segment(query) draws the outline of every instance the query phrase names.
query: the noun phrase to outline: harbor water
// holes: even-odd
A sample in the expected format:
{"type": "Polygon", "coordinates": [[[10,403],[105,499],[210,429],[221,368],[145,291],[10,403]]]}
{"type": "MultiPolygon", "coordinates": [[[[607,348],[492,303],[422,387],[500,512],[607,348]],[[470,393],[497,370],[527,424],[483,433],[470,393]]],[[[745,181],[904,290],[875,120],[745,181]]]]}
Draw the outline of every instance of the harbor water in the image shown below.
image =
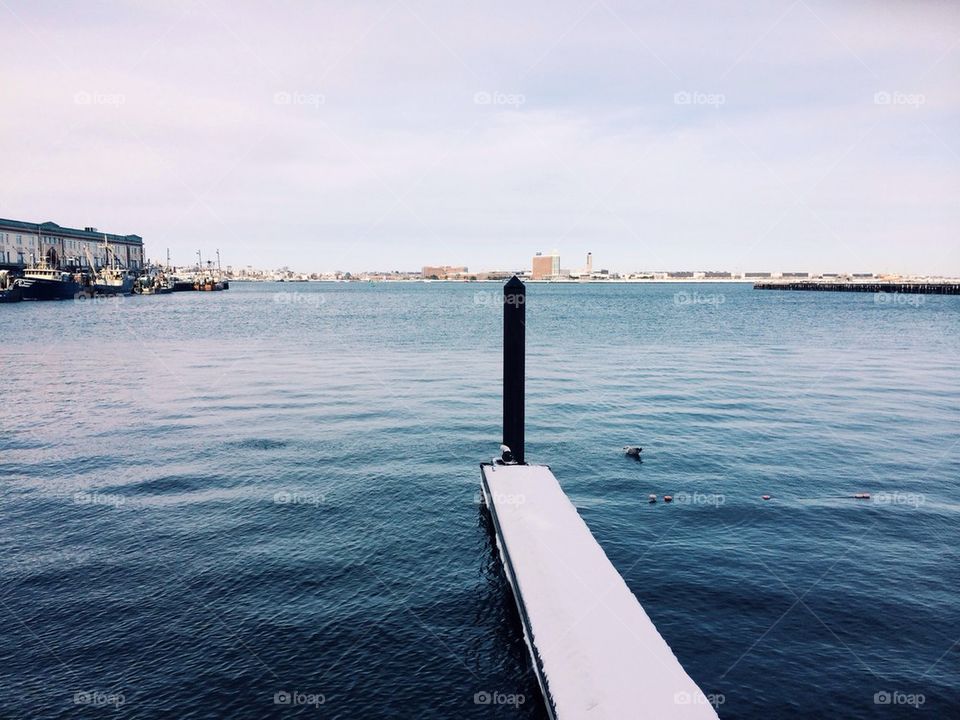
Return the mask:
{"type": "MultiPolygon", "coordinates": [[[[496,454],[500,439],[501,288],[496,284],[233,283],[230,291],[0,305],[0,510],[4,531],[0,537],[0,718],[545,718],[510,590],[501,572],[479,496],[479,464],[496,454]]],[[[960,717],[960,371],[960,297],[754,291],[748,284],[532,284],[527,291],[527,462],[547,463],[688,673],[728,719],[799,718],[960,717]],[[642,463],[622,455],[627,443],[644,446],[642,463]]]]}

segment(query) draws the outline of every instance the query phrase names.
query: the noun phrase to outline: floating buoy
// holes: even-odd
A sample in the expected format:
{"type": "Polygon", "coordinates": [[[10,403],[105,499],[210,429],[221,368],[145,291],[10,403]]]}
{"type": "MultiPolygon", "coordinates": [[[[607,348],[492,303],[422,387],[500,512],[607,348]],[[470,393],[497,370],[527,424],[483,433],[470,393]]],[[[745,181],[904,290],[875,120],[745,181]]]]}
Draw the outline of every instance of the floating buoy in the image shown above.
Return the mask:
{"type": "Polygon", "coordinates": [[[666,503],[672,502],[673,498],[669,495],[665,495],[663,498],[664,502],[668,502],[666,503]]]}
{"type": "Polygon", "coordinates": [[[649,494],[648,499],[649,503],[656,503],[658,497],[654,494],[649,494]]]}
{"type": "Polygon", "coordinates": [[[767,501],[771,499],[771,496],[769,495],[763,495],[762,498],[763,500],[767,501]]]}
{"type": "Polygon", "coordinates": [[[856,499],[870,499],[870,494],[868,493],[856,493],[858,494],[854,494],[853,498],[856,499]]]}

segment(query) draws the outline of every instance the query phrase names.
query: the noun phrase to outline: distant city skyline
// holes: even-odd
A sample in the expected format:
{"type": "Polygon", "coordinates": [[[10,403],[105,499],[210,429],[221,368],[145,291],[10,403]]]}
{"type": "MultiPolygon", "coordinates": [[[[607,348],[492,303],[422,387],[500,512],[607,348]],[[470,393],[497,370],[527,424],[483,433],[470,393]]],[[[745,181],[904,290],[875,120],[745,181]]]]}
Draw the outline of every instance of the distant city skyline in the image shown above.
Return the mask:
{"type": "Polygon", "coordinates": [[[955,129],[960,110],[960,5],[893,1],[878,6],[809,0],[770,2],[732,9],[725,5],[640,7],[626,2],[539,3],[451,8],[444,4],[359,2],[335,7],[305,4],[288,14],[216,0],[200,4],[183,0],[158,5],[105,2],[89,7],[9,0],[0,7],[4,75],[0,98],[10,111],[0,117],[0,216],[141,235],[149,257],[185,264],[220,249],[224,264],[317,271],[457,265],[487,270],[528,267],[533,252],[558,248],[565,267],[579,267],[587,251],[610,271],[689,270],[853,272],[960,276],[960,144],[955,129]]]}

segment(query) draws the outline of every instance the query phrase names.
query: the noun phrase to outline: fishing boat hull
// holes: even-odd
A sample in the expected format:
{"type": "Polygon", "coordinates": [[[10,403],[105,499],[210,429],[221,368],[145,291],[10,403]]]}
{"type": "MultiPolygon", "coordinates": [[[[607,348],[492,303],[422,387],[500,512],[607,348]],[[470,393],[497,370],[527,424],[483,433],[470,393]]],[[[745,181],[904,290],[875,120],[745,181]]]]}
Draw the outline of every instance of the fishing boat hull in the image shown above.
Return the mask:
{"type": "Polygon", "coordinates": [[[96,283],[92,286],[94,295],[102,296],[119,295],[129,295],[133,293],[134,285],[134,278],[125,275],[120,283],[96,283]]]}
{"type": "Polygon", "coordinates": [[[10,303],[22,301],[22,295],[21,288],[15,285],[6,289],[0,290],[0,303],[10,303]]]}
{"type": "Polygon", "coordinates": [[[75,299],[81,293],[82,287],[79,283],[73,280],[62,280],[33,277],[23,277],[17,279],[15,287],[19,289],[23,300],[64,300],[75,299]]]}

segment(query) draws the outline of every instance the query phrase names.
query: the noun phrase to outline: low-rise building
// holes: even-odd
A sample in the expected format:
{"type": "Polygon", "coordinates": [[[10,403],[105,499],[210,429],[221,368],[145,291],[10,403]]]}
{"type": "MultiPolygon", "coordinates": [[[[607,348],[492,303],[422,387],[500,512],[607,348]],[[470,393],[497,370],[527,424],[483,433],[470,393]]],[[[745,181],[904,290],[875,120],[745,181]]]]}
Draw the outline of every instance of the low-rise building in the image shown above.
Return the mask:
{"type": "Polygon", "coordinates": [[[454,278],[468,274],[468,268],[465,266],[424,266],[422,269],[422,277],[425,279],[437,279],[441,280],[450,278],[454,278]]]}
{"type": "Polygon", "coordinates": [[[34,223],[0,218],[0,268],[19,269],[44,261],[53,268],[89,267],[92,261],[96,267],[110,265],[115,257],[127,268],[136,269],[144,266],[143,239],[137,235],[120,235],[101,232],[92,226],[81,229],[62,227],[52,222],[34,223]]]}

